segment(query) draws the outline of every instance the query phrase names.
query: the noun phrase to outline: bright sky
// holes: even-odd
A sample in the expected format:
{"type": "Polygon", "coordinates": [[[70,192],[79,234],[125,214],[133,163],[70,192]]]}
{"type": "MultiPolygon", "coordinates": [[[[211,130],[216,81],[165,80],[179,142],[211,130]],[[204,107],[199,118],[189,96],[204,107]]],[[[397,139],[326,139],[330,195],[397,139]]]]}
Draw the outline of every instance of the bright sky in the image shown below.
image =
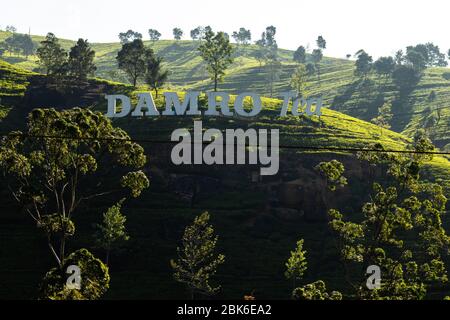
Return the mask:
{"type": "Polygon", "coordinates": [[[185,33],[184,38],[188,39],[190,30],[199,25],[211,25],[214,29],[230,33],[242,27],[252,30],[253,41],[260,37],[266,26],[273,25],[277,27],[277,41],[281,48],[294,49],[301,45],[308,45],[312,48],[318,35],[322,35],[327,41],[326,56],[344,57],[348,53],[353,54],[360,49],[364,49],[375,57],[393,54],[396,50],[411,44],[430,41],[440,46],[441,50],[447,52],[450,47],[449,24],[450,1],[446,0],[274,0],[130,0],[122,1],[110,0],[13,0],[2,4],[0,15],[0,25],[2,29],[11,24],[17,27],[19,32],[27,32],[31,27],[31,33],[45,35],[49,30],[61,38],[76,39],[80,37],[86,38],[91,42],[107,42],[118,41],[117,33],[131,29],[141,32],[148,39],[148,28],[158,29],[166,40],[172,38],[172,28],[181,27],[185,33]]]}

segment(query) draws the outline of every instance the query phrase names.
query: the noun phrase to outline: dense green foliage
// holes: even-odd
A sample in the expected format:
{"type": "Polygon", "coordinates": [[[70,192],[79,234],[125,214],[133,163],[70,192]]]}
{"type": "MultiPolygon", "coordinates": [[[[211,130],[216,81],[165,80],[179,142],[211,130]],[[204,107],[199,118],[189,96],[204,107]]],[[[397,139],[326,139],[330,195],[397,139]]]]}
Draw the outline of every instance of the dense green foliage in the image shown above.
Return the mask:
{"type": "Polygon", "coordinates": [[[208,71],[210,74],[214,84],[214,91],[217,91],[217,87],[218,83],[222,80],[226,70],[232,62],[233,60],[231,56],[233,51],[233,49],[228,39],[223,32],[219,32],[216,34],[210,30],[206,32],[204,39],[204,43],[200,45],[198,49],[200,53],[200,55],[204,60],[206,62],[208,71]]]}
{"type": "Polygon", "coordinates": [[[98,300],[108,291],[110,279],[107,265],[106,267],[100,260],[96,258],[86,249],[80,249],[67,256],[61,268],[52,268],[45,276],[41,284],[40,291],[40,299],[51,300],[98,300]],[[81,278],[80,289],[67,288],[66,283],[67,276],[65,272],[70,265],[78,266],[80,268],[81,278]]]}
{"type": "MultiPolygon", "coordinates": [[[[444,284],[449,280],[444,260],[448,253],[449,237],[443,227],[442,218],[445,213],[447,199],[441,186],[421,180],[420,175],[420,168],[424,161],[429,161],[432,155],[417,153],[396,155],[384,152],[382,145],[376,145],[380,152],[360,152],[358,158],[364,161],[368,161],[373,168],[380,166],[385,170],[389,179],[383,179],[388,182],[381,183],[373,176],[369,178],[373,185],[369,201],[364,203],[361,208],[362,216],[355,219],[346,219],[346,215],[335,209],[329,211],[331,229],[336,232],[342,261],[345,265],[346,279],[355,296],[360,299],[424,299],[430,286],[444,284]],[[381,287],[370,291],[365,285],[366,277],[364,270],[372,264],[381,267],[381,287]],[[354,273],[361,265],[363,272],[354,273]]],[[[421,152],[433,151],[434,147],[423,132],[419,132],[410,147],[410,151],[421,152]]],[[[335,173],[336,164],[321,165],[320,170],[333,182],[342,170],[335,173]]]]}
{"type": "Polygon", "coordinates": [[[174,270],[174,276],[175,280],[187,285],[191,294],[191,298],[194,299],[196,293],[204,295],[211,295],[215,294],[220,290],[220,286],[211,286],[210,279],[216,273],[218,266],[225,262],[225,256],[222,254],[215,255],[216,244],[219,238],[214,233],[214,229],[209,223],[210,216],[208,212],[205,212],[196,218],[191,226],[186,227],[182,240],[182,247],[177,248],[178,258],[175,260],[171,260],[171,265],[174,270]]]}

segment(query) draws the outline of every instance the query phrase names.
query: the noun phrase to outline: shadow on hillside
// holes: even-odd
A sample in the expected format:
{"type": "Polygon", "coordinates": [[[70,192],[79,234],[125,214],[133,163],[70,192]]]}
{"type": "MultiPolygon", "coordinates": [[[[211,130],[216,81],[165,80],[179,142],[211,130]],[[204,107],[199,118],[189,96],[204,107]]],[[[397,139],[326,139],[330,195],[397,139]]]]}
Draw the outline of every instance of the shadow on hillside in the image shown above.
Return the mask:
{"type": "Polygon", "coordinates": [[[416,97],[412,93],[415,89],[415,87],[403,91],[398,94],[397,95],[392,103],[392,109],[393,117],[391,123],[391,129],[397,132],[402,132],[406,127],[412,120],[414,114],[413,111],[413,107],[416,102],[416,97]]]}
{"type": "Polygon", "coordinates": [[[30,78],[30,83],[24,95],[21,99],[11,102],[12,109],[0,124],[0,130],[3,132],[19,129],[24,129],[28,115],[34,108],[53,108],[57,110],[63,110],[76,107],[87,108],[97,108],[100,106],[106,105],[105,94],[120,93],[127,94],[130,89],[124,86],[116,86],[108,83],[91,80],[81,83],[74,84],[70,79],[65,79],[62,84],[57,85],[42,75],[38,75],[30,78]]]}
{"type": "Polygon", "coordinates": [[[166,47],[158,52],[158,56],[164,57],[163,58],[167,61],[173,62],[176,61],[181,60],[180,63],[182,64],[187,62],[191,60],[192,58],[189,54],[188,56],[189,50],[179,50],[183,47],[181,45],[175,42],[169,46],[166,47]]]}
{"type": "Polygon", "coordinates": [[[24,57],[12,56],[2,56],[2,59],[7,62],[11,64],[15,64],[20,63],[25,61],[29,61],[24,57]]]}
{"type": "Polygon", "coordinates": [[[342,88],[344,89],[333,98],[332,104],[335,110],[354,116],[366,121],[369,121],[378,115],[378,110],[383,104],[385,100],[385,95],[382,87],[381,87],[374,81],[370,79],[359,79],[342,88]]]}

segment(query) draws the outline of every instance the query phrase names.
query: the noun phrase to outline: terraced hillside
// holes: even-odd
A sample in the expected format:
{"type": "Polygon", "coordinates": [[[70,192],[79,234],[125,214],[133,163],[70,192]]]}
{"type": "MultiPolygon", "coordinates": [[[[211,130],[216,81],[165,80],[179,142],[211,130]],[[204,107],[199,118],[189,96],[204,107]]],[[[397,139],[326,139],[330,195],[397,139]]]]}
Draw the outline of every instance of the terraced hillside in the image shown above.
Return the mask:
{"type": "MultiPolygon", "coordinates": [[[[150,161],[145,170],[150,175],[151,185],[138,199],[127,202],[123,209],[127,217],[127,226],[131,239],[125,247],[111,255],[111,285],[107,298],[147,299],[178,298],[184,296],[185,290],[172,279],[169,259],[174,258],[183,228],[199,213],[208,210],[219,235],[219,249],[226,254],[226,262],[217,275],[224,289],[219,297],[239,299],[254,290],[258,298],[288,298],[291,284],[284,279],[284,263],[299,237],[305,238],[310,271],[305,281],[324,279],[334,290],[344,287],[341,266],[324,216],[326,209],[323,199],[330,205],[346,204],[346,212],[358,215],[360,202],[368,195],[367,166],[357,160],[347,148],[363,148],[374,142],[382,142],[388,149],[402,150],[411,141],[408,137],[333,110],[325,110],[322,117],[279,117],[281,100],[263,98],[264,109],[258,117],[250,119],[219,117],[181,117],[125,118],[114,120],[114,124],[123,128],[144,147],[150,161]],[[259,166],[173,166],[169,161],[171,145],[157,142],[169,140],[172,130],[183,127],[192,128],[193,120],[202,120],[205,128],[276,128],[280,130],[282,146],[291,146],[280,150],[280,171],[278,175],[254,181],[254,173],[259,171],[259,166]],[[337,158],[345,164],[350,189],[332,194],[328,193],[323,181],[313,169],[318,162],[337,158]]],[[[4,188],[1,194],[3,200],[0,204],[0,257],[9,257],[0,262],[0,297],[34,297],[41,279],[52,263],[47,253],[44,237],[12,201],[4,188]]],[[[129,86],[91,79],[80,92],[64,91],[65,100],[60,100],[59,88],[48,86],[44,76],[32,74],[0,61],[0,70],[6,70],[8,85],[0,87],[0,95],[13,94],[0,121],[0,133],[23,126],[28,112],[38,106],[53,107],[61,109],[79,106],[106,112],[104,91],[125,93],[132,96],[134,89],[129,86]],[[11,93],[11,88],[21,88],[11,93]]],[[[103,253],[94,247],[92,223],[101,220],[101,214],[115,199],[107,199],[87,205],[76,217],[77,235],[70,243],[68,250],[86,246],[100,257],[103,253]]],[[[438,181],[450,191],[450,161],[447,157],[437,156],[425,167],[424,178],[438,181]]],[[[155,102],[160,108],[164,103],[160,96],[155,102]]]]}
{"type": "MultiPolygon", "coordinates": [[[[311,77],[307,90],[311,96],[322,96],[330,108],[367,121],[377,116],[379,108],[386,102],[393,102],[391,126],[393,130],[411,137],[417,129],[425,127],[436,145],[445,150],[450,150],[450,73],[450,68],[428,68],[418,85],[405,97],[398,99],[399,92],[390,80],[381,79],[374,75],[363,83],[353,75],[354,61],[325,57],[320,65],[321,74],[320,82],[316,76],[311,77]],[[430,95],[434,95],[434,99],[430,101],[430,95]]],[[[203,63],[197,52],[198,42],[162,40],[154,43],[147,40],[146,44],[154,49],[156,53],[165,58],[167,67],[170,71],[170,81],[168,86],[180,90],[210,90],[212,86],[203,63]]],[[[267,70],[256,58],[256,46],[250,45],[245,47],[236,48],[235,62],[228,71],[224,83],[220,84],[220,90],[236,93],[250,90],[268,96],[270,91],[267,84],[267,70]]],[[[93,47],[96,52],[97,76],[103,78],[121,82],[127,82],[126,76],[118,69],[115,58],[120,47],[120,43],[93,43],[93,47]]],[[[278,96],[280,92],[290,90],[289,80],[296,65],[292,60],[292,51],[281,49],[279,53],[282,67],[279,79],[274,86],[274,97],[278,96]]],[[[32,70],[36,67],[36,57],[26,58],[6,55],[2,58],[17,66],[32,70]]],[[[75,42],[68,40],[60,40],[64,48],[69,49],[75,42]]],[[[4,32],[0,32],[0,42],[10,34],[4,32]]],[[[43,40],[43,36],[32,36],[35,41],[43,40]]]]}

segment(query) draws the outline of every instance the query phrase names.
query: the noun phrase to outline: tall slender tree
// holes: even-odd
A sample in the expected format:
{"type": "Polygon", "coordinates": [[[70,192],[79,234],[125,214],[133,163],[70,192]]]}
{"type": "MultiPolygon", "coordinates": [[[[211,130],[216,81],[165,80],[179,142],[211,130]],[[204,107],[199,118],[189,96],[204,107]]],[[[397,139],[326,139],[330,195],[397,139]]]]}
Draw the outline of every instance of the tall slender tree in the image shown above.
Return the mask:
{"type": "Polygon", "coordinates": [[[213,295],[217,293],[221,286],[212,286],[209,279],[216,273],[218,266],[224,263],[226,257],[222,254],[215,255],[216,245],[219,237],[215,235],[213,226],[209,224],[210,217],[208,212],[205,212],[196,218],[191,226],[186,227],[182,240],[182,246],[177,248],[178,256],[176,260],[171,260],[171,265],[174,271],[174,277],[176,281],[186,284],[190,292],[191,299],[194,299],[196,293],[204,295],[213,295]]]}
{"type": "Polygon", "coordinates": [[[86,80],[88,75],[93,75],[97,69],[94,63],[95,52],[90,46],[87,40],[79,39],[76,44],[76,45],[72,47],[69,53],[67,68],[69,75],[73,76],[78,80],[86,80]]]}
{"type": "Polygon", "coordinates": [[[61,46],[57,37],[52,33],[48,33],[45,40],[41,41],[40,46],[37,50],[37,55],[39,60],[38,63],[45,71],[47,75],[54,75],[63,73],[67,57],[67,53],[61,46]]]}
{"type": "Polygon", "coordinates": [[[233,49],[228,38],[224,34],[223,32],[218,32],[216,35],[212,30],[208,30],[204,37],[205,42],[200,45],[198,49],[200,53],[200,55],[207,64],[207,69],[210,74],[214,84],[214,91],[217,91],[218,84],[223,78],[225,74],[225,70],[230,66],[233,61],[232,55],[233,49]]]}
{"type": "Polygon", "coordinates": [[[145,80],[148,85],[155,91],[156,97],[158,97],[158,91],[163,87],[167,80],[169,74],[168,70],[165,70],[162,65],[163,59],[162,57],[158,57],[153,54],[147,57],[147,62],[145,80]]]}

